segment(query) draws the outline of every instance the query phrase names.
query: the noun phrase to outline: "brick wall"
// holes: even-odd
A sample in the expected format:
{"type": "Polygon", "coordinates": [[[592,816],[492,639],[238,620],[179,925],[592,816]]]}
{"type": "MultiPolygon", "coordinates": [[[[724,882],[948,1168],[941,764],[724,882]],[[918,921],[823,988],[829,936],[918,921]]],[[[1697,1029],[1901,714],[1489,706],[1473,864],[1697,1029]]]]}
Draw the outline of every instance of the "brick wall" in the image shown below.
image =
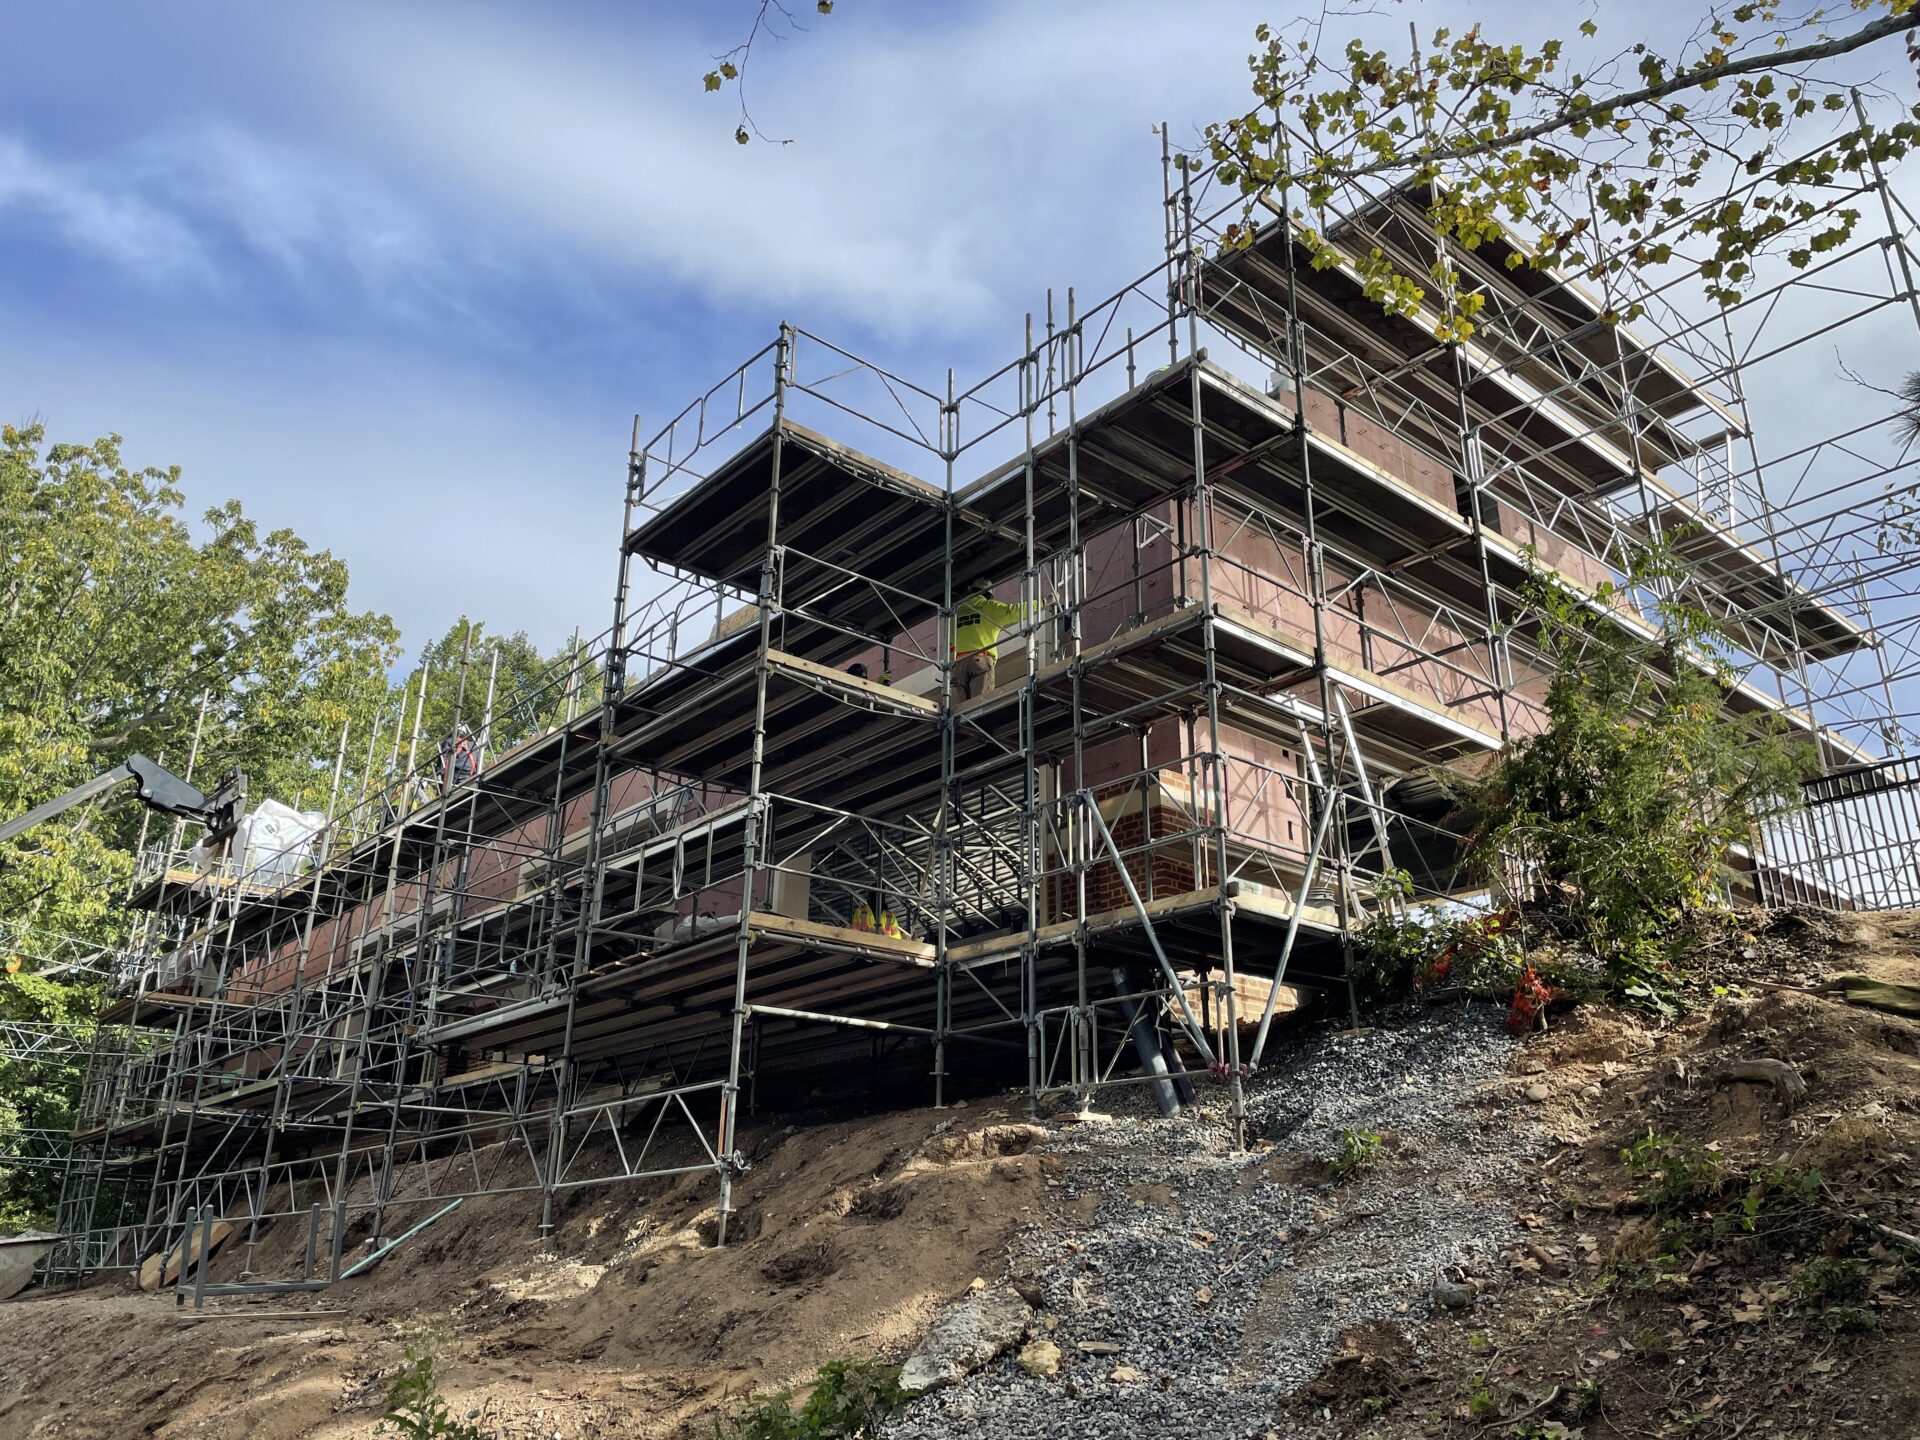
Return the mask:
{"type": "MultiPolygon", "coordinates": [[[[1196,824],[1186,800],[1187,786],[1175,776],[1166,782],[1096,788],[1101,815],[1126,861],[1126,870],[1145,902],[1189,893],[1210,882],[1212,870],[1203,855],[1198,875],[1195,866],[1195,844],[1186,834],[1196,824]]],[[[1125,883],[1108,850],[1096,834],[1094,857],[1086,872],[1087,913],[1091,914],[1131,907],[1125,883]]],[[[1049,918],[1054,921],[1070,919],[1075,915],[1076,885],[1073,873],[1066,869],[1050,877],[1049,918]]]]}

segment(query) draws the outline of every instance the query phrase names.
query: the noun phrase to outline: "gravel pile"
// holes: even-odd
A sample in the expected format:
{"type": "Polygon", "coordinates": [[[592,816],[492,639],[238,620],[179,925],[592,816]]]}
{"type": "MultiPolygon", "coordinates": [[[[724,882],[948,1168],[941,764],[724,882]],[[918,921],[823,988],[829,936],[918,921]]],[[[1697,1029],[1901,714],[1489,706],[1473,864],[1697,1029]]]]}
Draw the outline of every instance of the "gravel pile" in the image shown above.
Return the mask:
{"type": "Polygon", "coordinates": [[[888,1430],[889,1437],[1258,1437],[1274,1432],[1283,1403],[1317,1374],[1345,1330],[1370,1320],[1417,1325],[1432,1308],[1434,1279],[1443,1272],[1496,1277],[1499,1251],[1516,1236],[1512,1199],[1539,1130],[1502,1076],[1513,1049],[1496,1010],[1477,1008],[1421,1014],[1404,1028],[1308,1039],[1249,1092],[1250,1138],[1273,1146],[1234,1154],[1224,1124],[1204,1119],[1150,1119],[1144,1095],[1127,1091],[1143,1109],[1063,1129],[1047,1145],[1069,1161],[1059,1192],[1063,1207],[1083,1195],[1099,1197],[1092,1225],[1041,1225],[1023,1237],[1012,1265],[1045,1292],[1035,1327],[1051,1316],[1066,1361],[1058,1376],[1030,1376],[1008,1355],[963,1383],[916,1401],[888,1430]],[[1375,1168],[1338,1187],[1324,1181],[1321,1163],[1337,1155],[1347,1129],[1384,1135],[1375,1168]]]}

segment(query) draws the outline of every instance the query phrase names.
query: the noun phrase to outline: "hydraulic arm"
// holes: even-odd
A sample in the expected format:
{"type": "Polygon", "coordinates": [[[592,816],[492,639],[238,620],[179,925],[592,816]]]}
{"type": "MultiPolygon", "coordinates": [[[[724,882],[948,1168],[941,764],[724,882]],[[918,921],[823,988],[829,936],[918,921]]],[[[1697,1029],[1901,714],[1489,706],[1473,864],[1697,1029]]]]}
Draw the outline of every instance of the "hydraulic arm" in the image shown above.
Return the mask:
{"type": "Polygon", "coordinates": [[[0,826],[1,843],[55,817],[71,807],[108,793],[131,781],[137,784],[136,796],[151,808],[162,813],[195,821],[207,827],[213,839],[229,836],[240,819],[245,796],[245,777],[240,771],[229,772],[211,796],[146,757],[136,754],[112,769],[0,826]]]}

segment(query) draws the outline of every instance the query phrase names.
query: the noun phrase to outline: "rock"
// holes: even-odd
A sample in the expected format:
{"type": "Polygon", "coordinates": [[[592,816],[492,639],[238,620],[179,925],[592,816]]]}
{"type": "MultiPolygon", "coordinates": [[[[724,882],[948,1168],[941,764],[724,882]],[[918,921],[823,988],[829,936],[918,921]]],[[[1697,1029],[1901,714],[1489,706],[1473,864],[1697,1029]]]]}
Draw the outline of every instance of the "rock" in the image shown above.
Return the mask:
{"type": "Polygon", "coordinates": [[[976,1276],[969,1284],[968,1288],[970,1292],[977,1294],[984,1291],[987,1287],[987,1283],[984,1278],[976,1276]]]}
{"type": "Polygon", "coordinates": [[[1042,1337],[1028,1342],[1018,1354],[1017,1363],[1030,1375],[1043,1378],[1057,1374],[1061,1366],[1062,1353],[1057,1345],[1049,1339],[1042,1337]]]}
{"type": "Polygon", "coordinates": [[[953,1384],[992,1361],[1025,1337],[1033,1313],[1025,1300],[1011,1290],[980,1290],[951,1305],[936,1318],[927,1335],[903,1367],[899,1381],[905,1390],[918,1394],[953,1384]]]}
{"type": "Polygon", "coordinates": [[[1551,1090],[1546,1084],[1536,1082],[1535,1084],[1528,1086],[1524,1093],[1528,1100],[1537,1103],[1546,1101],[1551,1096],[1551,1090]]]}

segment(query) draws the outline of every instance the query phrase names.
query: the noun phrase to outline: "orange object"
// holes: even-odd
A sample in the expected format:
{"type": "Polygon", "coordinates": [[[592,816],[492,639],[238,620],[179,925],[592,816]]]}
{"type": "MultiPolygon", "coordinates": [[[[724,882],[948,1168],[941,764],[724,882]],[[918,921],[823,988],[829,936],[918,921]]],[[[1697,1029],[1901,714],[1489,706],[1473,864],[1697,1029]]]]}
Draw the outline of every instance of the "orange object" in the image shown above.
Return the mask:
{"type": "Polygon", "coordinates": [[[1509,1031],[1516,1034],[1525,1033],[1535,1028],[1548,1005],[1557,997],[1557,993],[1528,965],[1523,968],[1506,1022],[1509,1031]]]}

